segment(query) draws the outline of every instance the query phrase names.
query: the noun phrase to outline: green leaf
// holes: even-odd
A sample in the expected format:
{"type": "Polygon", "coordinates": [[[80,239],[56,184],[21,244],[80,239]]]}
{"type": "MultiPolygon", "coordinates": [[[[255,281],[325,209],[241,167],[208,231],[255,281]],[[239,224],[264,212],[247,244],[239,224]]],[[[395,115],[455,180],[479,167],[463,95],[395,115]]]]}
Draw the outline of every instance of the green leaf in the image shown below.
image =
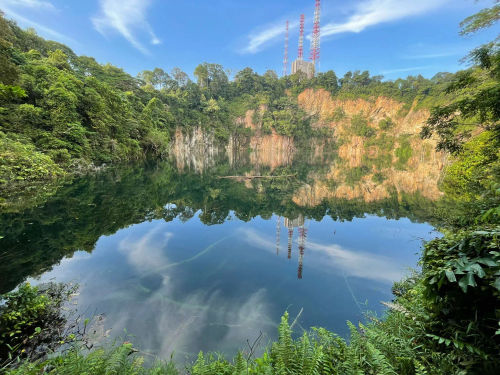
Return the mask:
{"type": "Polygon", "coordinates": [[[40,327],[36,327],[35,330],[35,331],[38,335],[41,331],[41,328],[40,327]]]}
{"type": "Polygon", "coordinates": [[[474,287],[478,285],[476,283],[475,281],[474,274],[471,272],[469,272],[465,277],[467,280],[467,285],[474,287]]]}
{"type": "Polygon", "coordinates": [[[498,290],[500,291],[500,277],[498,277],[493,283],[492,285],[498,290]]]}
{"type": "Polygon", "coordinates": [[[480,265],[476,263],[471,265],[471,270],[479,276],[477,277],[483,278],[485,275],[485,273],[483,269],[480,265]]]}
{"type": "Polygon", "coordinates": [[[457,281],[454,273],[452,270],[447,269],[446,271],[445,269],[446,276],[450,282],[455,282],[457,281]]]}
{"type": "Polygon", "coordinates": [[[493,258],[478,258],[477,261],[478,262],[490,267],[495,267],[500,266],[500,264],[492,259],[493,258]]]}
{"type": "Polygon", "coordinates": [[[468,292],[467,291],[468,282],[467,280],[467,276],[463,276],[458,283],[464,293],[468,292]]]}

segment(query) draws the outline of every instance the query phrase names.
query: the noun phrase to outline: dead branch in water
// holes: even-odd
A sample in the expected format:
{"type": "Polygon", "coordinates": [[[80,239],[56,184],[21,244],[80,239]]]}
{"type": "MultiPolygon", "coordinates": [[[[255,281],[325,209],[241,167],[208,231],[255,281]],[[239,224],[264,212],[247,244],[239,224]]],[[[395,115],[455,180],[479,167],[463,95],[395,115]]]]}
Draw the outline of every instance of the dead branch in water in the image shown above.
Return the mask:
{"type": "Polygon", "coordinates": [[[266,179],[281,178],[296,177],[296,174],[291,174],[287,175],[270,176],[258,175],[253,175],[247,176],[243,175],[227,176],[220,176],[216,178],[221,179],[266,179]]]}

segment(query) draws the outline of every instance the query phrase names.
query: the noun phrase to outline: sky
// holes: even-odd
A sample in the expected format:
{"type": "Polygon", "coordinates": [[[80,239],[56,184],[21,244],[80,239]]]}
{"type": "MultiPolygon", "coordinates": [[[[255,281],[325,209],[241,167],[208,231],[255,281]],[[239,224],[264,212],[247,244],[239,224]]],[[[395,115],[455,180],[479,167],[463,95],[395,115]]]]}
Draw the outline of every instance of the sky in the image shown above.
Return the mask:
{"type": "MultiPolygon", "coordinates": [[[[134,75],[143,70],[161,66],[166,72],[177,66],[191,75],[197,65],[204,62],[221,64],[233,74],[248,66],[261,74],[270,68],[282,75],[285,31],[286,20],[290,22],[289,61],[297,57],[299,15],[305,14],[305,57],[309,56],[309,41],[314,15],[314,0],[74,0],[0,0],[0,9],[23,28],[32,27],[43,37],[66,44],[78,54],[95,57],[101,63],[111,63],[134,75]]],[[[500,30],[489,29],[472,36],[459,36],[459,23],[468,16],[494,3],[490,0],[321,0],[321,44],[320,71],[333,70],[341,77],[346,71],[367,70],[374,75],[383,75],[387,80],[419,74],[429,78],[441,71],[455,72],[466,67],[460,60],[473,48],[494,38],[500,30]]]]}

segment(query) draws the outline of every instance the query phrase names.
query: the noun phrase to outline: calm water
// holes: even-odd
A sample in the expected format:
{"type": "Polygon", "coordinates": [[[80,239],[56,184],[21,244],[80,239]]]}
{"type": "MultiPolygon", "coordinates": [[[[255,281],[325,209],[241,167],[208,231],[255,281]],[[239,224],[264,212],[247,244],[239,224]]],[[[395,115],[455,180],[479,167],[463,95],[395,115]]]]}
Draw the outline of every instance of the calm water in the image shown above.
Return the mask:
{"type": "Polygon", "coordinates": [[[105,313],[105,329],[111,329],[111,336],[123,336],[123,329],[135,336],[132,341],[146,351],[165,356],[172,352],[181,357],[203,350],[231,353],[263,332],[266,340],[273,339],[280,316],[287,308],[293,318],[303,308],[299,323],[301,327],[323,326],[345,336],[347,330],[345,322],[362,320],[364,311],[384,312],[380,301],[391,301],[391,285],[416,265],[421,242],[437,235],[428,221],[431,204],[416,196],[399,201],[394,197],[374,204],[360,201],[330,200],[316,207],[302,208],[293,203],[291,196],[304,181],[299,177],[261,181],[254,186],[218,176],[234,173],[223,164],[203,173],[180,172],[168,162],[115,169],[96,176],[78,179],[32,207],[1,214],[0,290],[4,293],[26,279],[36,283],[52,280],[79,282],[78,308],[85,314],[105,313]]]}

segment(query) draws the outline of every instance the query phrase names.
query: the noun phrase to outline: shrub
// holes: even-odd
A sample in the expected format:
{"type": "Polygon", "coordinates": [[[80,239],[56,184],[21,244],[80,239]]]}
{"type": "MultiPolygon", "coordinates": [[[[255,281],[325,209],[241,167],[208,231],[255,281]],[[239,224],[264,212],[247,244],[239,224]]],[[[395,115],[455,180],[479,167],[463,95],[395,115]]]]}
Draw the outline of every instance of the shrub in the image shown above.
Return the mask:
{"type": "Polygon", "coordinates": [[[127,375],[177,375],[180,373],[172,362],[156,362],[149,366],[145,366],[143,357],[132,355],[138,351],[133,348],[131,343],[124,343],[124,344],[106,349],[102,348],[94,350],[89,353],[85,353],[82,349],[76,346],[72,348],[63,355],[59,355],[47,361],[40,363],[25,363],[17,369],[8,372],[9,375],[37,375],[45,373],[46,369],[50,369],[50,374],[73,375],[87,374],[96,375],[108,375],[112,374],[127,375]]]}
{"type": "Polygon", "coordinates": [[[372,177],[372,181],[378,184],[382,184],[387,178],[383,173],[377,172],[372,177]]]}
{"type": "Polygon", "coordinates": [[[434,323],[429,327],[429,335],[442,347],[446,346],[455,349],[460,360],[466,362],[477,373],[488,373],[487,368],[500,366],[500,318],[499,314],[500,308],[500,226],[490,228],[482,228],[475,230],[465,230],[431,241],[425,245],[423,257],[424,287],[424,295],[429,301],[430,320],[434,323]]]}
{"type": "Polygon", "coordinates": [[[37,151],[33,145],[22,143],[19,141],[10,139],[0,131],[0,182],[31,180],[46,179],[64,175],[63,171],[49,156],[37,151]]]}
{"type": "Polygon", "coordinates": [[[402,137],[401,137],[399,142],[400,144],[398,148],[396,149],[395,154],[398,158],[398,163],[397,161],[396,167],[400,169],[405,169],[406,166],[413,153],[413,151],[411,145],[409,141],[408,136],[404,136],[402,137]]]}
{"type": "Polygon", "coordinates": [[[337,107],[334,111],[331,117],[331,121],[337,122],[343,120],[346,116],[345,112],[342,107],[337,107]]]}
{"type": "Polygon", "coordinates": [[[387,117],[379,121],[378,125],[381,130],[388,130],[394,127],[394,124],[391,118],[389,117],[387,117]]]}
{"type": "Polygon", "coordinates": [[[360,114],[354,115],[351,119],[351,128],[354,134],[360,136],[368,138],[374,136],[375,134],[375,130],[370,127],[367,120],[363,115],[361,112],[360,114]]]}
{"type": "Polygon", "coordinates": [[[363,176],[367,175],[369,173],[370,169],[366,166],[359,166],[361,167],[357,167],[351,168],[346,170],[345,175],[345,181],[348,185],[353,186],[360,182],[363,176]]]}
{"type": "Polygon", "coordinates": [[[18,289],[2,296],[3,304],[0,309],[0,363],[22,357],[33,359],[41,358],[61,344],[67,338],[63,333],[66,322],[66,317],[63,312],[62,308],[76,288],[63,284],[52,283],[38,287],[34,287],[27,283],[21,285],[18,289]]]}

